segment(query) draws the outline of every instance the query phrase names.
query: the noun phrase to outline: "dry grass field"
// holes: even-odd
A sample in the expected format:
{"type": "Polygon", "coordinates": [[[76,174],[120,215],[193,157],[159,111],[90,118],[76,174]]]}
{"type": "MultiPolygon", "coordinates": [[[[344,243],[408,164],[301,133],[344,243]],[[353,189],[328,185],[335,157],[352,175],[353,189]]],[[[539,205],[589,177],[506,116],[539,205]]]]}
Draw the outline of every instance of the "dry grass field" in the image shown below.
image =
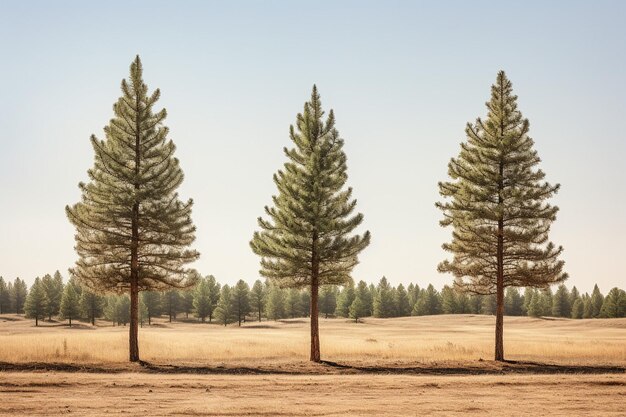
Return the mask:
{"type": "MultiPolygon", "coordinates": [[[[322,358],[333,362],[386,363],[429,363],[436,362],[490,360],[493,355],[494,318],[489,316],[459,315],[377,319],[369,318],[358,324],[344,319],[322,319],[320,324],[322,358]]],[[[298,319],[275,322],[249,322],[240,327],[180,322],[168,323],[160,318],[153,326],[140,328],[140,352],[143,360],[156,363],[191,363],[195,364],[246,363],[261,365],[277,361],[303,361],[307,359],[309,338],[308,319],[298,319]]],[[[562,364],[626,364],[626,319],[597,319],[589,320],[543,319],[523,317],[505,317],[505,352],[508,360],[533,361],[562,364]]],[[[70,328],[65,325],[45,323],[38,327],[30,320],[15,316],[0,316],[0,362],[122,363],[128,359],[128,327],[111,327],[102,321],[96,328],[82,323],[70,328]]]]}
{"type": "Polygon", "coordinates": [[[0,415],[73,415],[334,416],[479,415],[624,416],[626,408],[626,319],[594,320],[536,319],[524,317],[505,317],[505,352],[512,363],[502,364],[492,362],[494,318],[485,316],[439,316],[390,319],[367,319],[358,324],[342,319],[321,320],[322,365],[308,363],[308,320],[297,319],[277,322],[247,323],[241,328],[185,322],[168,323],[159,318],[154,326],[140,329],[140,352],[146,364],[127,364],[128,328],[101,323],[95,328],[82,322],[73,328],[50,322],[36,329],[32,321],[12,315],[0,316],[0,415]]]}

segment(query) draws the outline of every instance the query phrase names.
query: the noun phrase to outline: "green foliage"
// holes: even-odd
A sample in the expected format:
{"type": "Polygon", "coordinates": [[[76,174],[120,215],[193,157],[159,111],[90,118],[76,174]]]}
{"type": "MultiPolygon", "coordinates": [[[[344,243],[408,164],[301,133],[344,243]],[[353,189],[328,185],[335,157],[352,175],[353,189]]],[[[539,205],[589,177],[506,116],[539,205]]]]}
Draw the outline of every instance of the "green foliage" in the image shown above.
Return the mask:
{"type": "Polygon", "coordinates": [[[394,311],[396,317],[405,317],[411,315],[412,307],[410,304],[408,294],[403,285],[399,284],[394,293],[394,311]]]}
{"type": "Polygon", "coordinates": [[[47,300],[44,287],[41,280],[38,276],[31,287],[31,289],[26,298],[24,308],[26,317],[35,319],[35,325],[38,326],[38,321],[46,316],[47,308],[47,300]]]}
{"type": "Polygon", "coordinates": [[[481,314],[490,315],[495,315],[496,313],[497,303],[496,296],[494,295],[484,295],[482,298],[481,310],[481,314]]]}
{"type": "Polygon", "coordinates": [[[541,304],[541,297],[540,293],[536,292],[532,292],[531,299],[528,306],[528,315],[534,317],[539,317],[542,315],[543,311],[541,304]]]}
{"type": "MultiPolygon", "coordinates": [[[[78,259],[71,273],[92,291],[129,291],[135,301],[139,290],[166,290],[172,287],[184,288],[194,284],[195,274],[184,266],[200,257],[197,251],[186,249],[195,240],[195,229],[191,220],[192,199],[183,204],[176,191],[183,180],[183,174],[174,155],[175,147],[172,141],[167,139],[168,128],[163,125],[166,115],[165,109],[156,112],[153,108],[160,96],[159,89],[150,94],[142,78],[143,70],[138,55],[131,65],[129,81],[123,80],[121,85],[122,95],[113,107],[114,116],[104,130],[106,140],[99,140],[92,134],[91,141],[95,157],[93,166],[88,172],[89,182],[78,184],[82,194],[81,201],[66,209],[68,219],[76,228],[75,240],[78,259]]],[[[131,360],[138,360],[136,326],[131,326],[131,360]]],[[[131,317],[136,320],[138,310],[131,317]]]]}
{"type": "Polygon", "coordinates": [[[514,287],[509,287],[506,292],[505,299],[505,314],[511,316],[519,316],[523,315],[524,311],[524,300],[520,293],[518,289],[514,287]]]}
{"type": "Polygon", "coordinates": [[[441,291],[441,306],[443,314],[455,314],[457,310],[457,304],[456,295],[453,289],[446,284],[441,291]]]}
{"type": "Polygon", "coordinates": [[[71,327],[72,323],[72,319],[77,319],[80,315],[80,296],[76,289],[76,285],[72,282],[68,282],[64,289],[61,301],[60,310],[60,318],[69,320],[69,326],[71,327]]]}
{"type": "Polygon", "coordinates": [[[552,291],[550,287],[540,290],[539,305],[542,316],[551,316],[552,313],[553,295],[552,291]]]}
{"type": "Polygon", "coordinates": [[[342,317],[349,317],[349,309],[355,298],[355,293],[354,280],[350,279],[343,288],[339,294],[337,298],[337,306],[334,312],[335,316],[342,317]]]}
{"type": "Polygon", "coordinates": [[[379,282],[376,291],[373,302],[373,316],[379,318],[386,318],[394,316],[394,300],[392,291],[392,287],[384,276],[383,276],[379,282]]]}
{"type": "Polygon", "coordinates": [[[193,289],[186,289],[179,292],[180,304],[180,312],[185,314],[185,317],[188,318],[190,313],[193,311],[193,289]]]}
{"type": "Polygon", "coordinates": [[[54,315],[55,316],[60,315],[60,306],[64,288],[63,280],[59,271],[56,271],[53,277],[47,274],[42,278],[42,283],[46,296],[48,304],[46,314],[50,321],[54,315]]]}
{"type": "Polygon", "coordinates": [[[604,299],[603,304],[601,308],[599,316],[605,318],[617,318],[626,317],[626,292],[616,287],[612,288],[604,299]]]}
{"type": "Polygon", "coordinates": [[[584,306],[582,299],[578,298],[577,298],[572,305],[571,318],[576,319],[581,319],[583,318],[584,306]]]}
{"type": "Polygon", "coordinates": [[[161,298],[161,305],[163,312],[168,315],[169,322],[171,322],[173,318],[175,319],[177,315],[180,311],[181,305],[180,295],[178,291],[173,289],[166,292],[162,293],[161,298]]]}
{"type": "Polygon", "coordinates": [[[95,320],[100,317],[104,314],[105,298],[98,294],[90,291],[86,289],[84,289],[81,294],[79,303],[80,307],[80,311],[82,316],[90,321],[92,325],[95,325],[95,320]]]}
{"type": "Polygon", "coordinates": [[[595,318],[600,316],[602,306],[604,302],[604,297],[596,284],[591,295],[591,317],[595,318]]]}
{"type": "Polygon", "coordinates": [[[1,275],[0,278],[0,314],[7,314],[10,310],[10,296],[9,287],[1,275]]]}
{"type": "Polygon", "coordinates": [[[158,317],[161,313],[161,296],[158,292],[152,291],[146,291],[142,293],[141,301],[145,309],[144,314],[144,318],[147,319],[149,325],[151,325],[151,319],[154,317],[158,317]]]}
{"type": "Polygon", "coordinates": [[[285,312],[287,316],[293,318],[301,316],[302,312],[302,309],[301,305],[302,301],[300,291],[296,288],[290,288],[287,292],[287,296],[285,302],[285,312]]]}
{"type": "Polygon", "coordinates": [[[225,285],[221,288],[220,297],[217,306],[215,310],[215,316],[217,321],[225,326],[230,323],[237,319],[234,295],[234,292],[229,285],[225,285]]]}
{"type": "Polygon", "coordinates": [[[336,309],[337,305],[337,298],[338,290],[337,286],[331,285],[326,285],[321,288],[319,303],[319,309],[321,314],[325,315],[326,319],[327,318],[332,315],[336,309]]]}
{"type": "Polygon", "coordinates": [[[210,278],[202,278],[195,288],[193,295],[193,306],[195,310],[196,317],[200,318],[202,322],[211,314],[212,310],[211,301],[211,297],[208,279],[210,278]]]}
{"type": "Polygon", "coordinates": [[[432,284],[429,284],[425,290],[422,290],[414,307],[413,314],[418,316],[427,315],[432,315],[439,314],[441,310],[441,302],[439,293],[437,292],[432,284]]]}
{"type": "Polygon", "coordinates": [[[564,284],[561,284],[552,298],[552,316],[557,317],[571,317],[571,311],[570,296],[569,292],[564,284]]]}
{"type": "Polygon", "coordinates": [[[265,307],[266,299],[266,289],[264,285],[260,280],[256,280],[251,290],[251,297],[250,295],[251,302],[251,306],[252,310],[258,314],[258,321],[260,322],[262,319],[262,313],[265,307]]]}
{"type": "Polygon", "coordinates": [[[283,318],[285,315],[285,298],[284,290],[277,285],[270,285],[268,288],[268,293],[266,307],[266,315],[268,319],[273,320],[277,320],[283,318]]]}
{"type": "Polygon", "coordinates": [[[369,231],[362,236],[350,234],[363,220],[362,214],[351,215],[356,206],[356,200],[351,200],[352,188],[344,189],[347,179],[346,155],[343,151],[343,142],[334,126],[335,118],[332,109],[324,123],[319,93],[314,85],[310,101],[305,104],[303,113],[297,116],[296,127],[291,126],[290,135],[294,148],[283,150],[289,161],[273,176],[279,194],[273,197],[274,206],[264,208],[270,220],[258,219],[262,231],[254,233],[251,243],[252,250],[261,257],[261,275],[270,278],[283,287],[298,287],[331,284],[344,284],[350,277],[351,270],[358,262],[357,255],[370,243],[369,231]]]}
{"type": "Polygon", "coordinates": [[[125,325],[129,322],[130,318],[130,298],[126,295],[109,295],[106,299],[106,306],[104,310],[105,319],[110,321],[115,324],[120,325],[125,325]]]}
{"type": "Polygon", "coordinates": [[[25,281],[18,277],[14,281],[11,287],[10,295],[12,308],[15,314],[20,314],[24,313],[24,304],[28,293],[28,289],[25,281]]]}
{"type": "Polygon", "coordinates": [[[251,309],[250,298],[250,288],[248,284],[243,280],[239,280],[233,289],[232,294],[233,302],[235,311],[235,315],[237,319],[239,327],[241,326],[241,322],[245,320],[246,315],[250,313],[251,309]]]}
{"type": "Polygon", "coordinates": [[[517,109],[517,97],[512,94],[512,84],[501,70],[491,90],[491,100],[487,103],[488,115],[486,120],[477,119],[476,123],[466,125],[467,142],[461,144],[459,156],[451,160],[447,170],[452,181],[439,183],[440,194],[451,201],[437,204],[445,216],[440,225],[454,228],[452,242],[444,244],[443,248],[453,254],[453,261],[445,260],[438,266],[439,272],[451,272],[455,277],[457,286],[465,290],[486,295],[495,294],[499,273],[502,277],[502,287],[542,287],[565,280],[568,276],[562,271],[564,262],[557,259],[563,250],[547,240],[551,222],[555,220],[558,208],[545,202],[558,191],[559,185],[553,186],[544,181],[545,174],[536,167],[540,161],[532,140],[528,135],[529,123],[517,109]]]}

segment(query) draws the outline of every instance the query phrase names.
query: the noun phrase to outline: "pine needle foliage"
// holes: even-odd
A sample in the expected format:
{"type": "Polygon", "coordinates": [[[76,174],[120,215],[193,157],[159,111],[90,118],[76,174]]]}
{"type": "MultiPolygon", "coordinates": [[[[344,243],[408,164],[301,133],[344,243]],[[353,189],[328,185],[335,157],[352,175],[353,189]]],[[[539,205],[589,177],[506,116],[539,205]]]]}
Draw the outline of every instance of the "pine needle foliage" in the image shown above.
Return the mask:
{"type": "Polygon", "coordinates": [[[344,188],[347,181],[347,159],[343,149],[344,142],[335,128],[335,117],[332,109],[324,122],[321,100],[315,85],[309,102],[305,103],[303,113],[297,115],[296,125],[290,127],[290,136],[294,148],[283,148],[288,161],[273,177],[279,194],[273,197],[273,207],[264,207],[268,219],[259,218],[258,223],[262,230],[254,233],[251,243],[252,250],[261,257],[261,275],[272,280],[283,288],[311,287],[312,348],[311,360],[319,361],[319,337],[316,330],[318,289],[320,285],[341,285],[347,283],[353,268],[358,262],[358,254],[370,243],[370,232],[360,235],[351,233],[363,222],[363,214],[353,214],[357,201],[352,199],[352,188],[344,188]]]}
{"type": "MultiPolygon", "coordinates": [[[[191,219],[192,199],[182,203],[176,191],[183,180],[183,173],[175,156],[175,145],[168,137],[168,128],[162,124],[167,116],[166,109],[153,110],[161,94],[158,89],[150,94],[143,80],[142,65],[138,55],[130,66],[130,78],[121,82],[122,95],[113,107],[114,116],[104,130],[106,140],[100,140],[92,134],[91,141],[95,156],[94,166],[88,172],[90,182],[78,184],[82,192],[81,201],[66,210],[69,220],[76,228],[76,250],[79,256],[71,272],[88,288],[95,291],[131,292],[131,333],[137,321],[138,301],[137,293],[141,290],[166,290],[172,287],[183,288],[194,284],[191,272],[185,265],[199,258],[198,252],[187,248],[195,240],[195,229],[191,219]]],[[[139,360],[138,355],[131,340],[131,361],[139,360]]]]}

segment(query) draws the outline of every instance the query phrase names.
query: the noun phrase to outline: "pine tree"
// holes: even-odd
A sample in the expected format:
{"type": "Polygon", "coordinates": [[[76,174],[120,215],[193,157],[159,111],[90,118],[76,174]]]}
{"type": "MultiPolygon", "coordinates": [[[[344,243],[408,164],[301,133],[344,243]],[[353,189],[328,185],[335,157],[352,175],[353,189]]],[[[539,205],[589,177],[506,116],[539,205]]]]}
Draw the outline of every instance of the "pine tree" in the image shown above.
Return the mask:
{"type": "Polygon", "coordinates": [[[172,287],[183,288],[193,285],[197,276],[184,266],[200,257],[197,251],[185,249],[195,240],[195,229],[190,218],[192,201],[180,202],[176,190],[184,178],[177,159],[173,156],[175,149],[173,142],[167,139],[168,129],[162,124],[166,117],[165,109],[156,112],[152,109],[161,95],[158,89],[149,95],[142,78],[142,66],[138,55],[130,66],[130,81],[122,80],[122,96],[113,107],[114,117],[105,129],[106,140],[99,140],[93,135],[91,141],[95,155],[94,167],[88,171],[90,182],[78,184],[83,194],[80,202],[66,209],[67,216],[76,229],[76,250],[79,257],[72,272],[91,291],[123,291],[130,294],[129,361],[139,361],[138,335],[139,291],[166,290],[172,287]]]}
{"type": "Polygon", "coordinates": [[[195,289],[193,293],[193,306],[195,310],[196,317],[200,318],[202,322],[205,322],[206,317],[208,317],[212,311],[211,301],[210,297],[209,282],[208,284],[209,277],[200,280],[195,289]]]}
{"type": "Polygon", "coordinates": [[[264,309],[265,305],[265,297],[266,293],[264,285],[260,280],[256,280],[252,288],[251,293],[251,305],[253,310],[258,313],[258,321],[260,322],[262,318],[262,313],[264,309]]]}
{"type": "Polygon", "coordinates": [[[484,296],[479,294],[471,294],[470,292],[469,297],[469,309],[470,313],[475,314],[481,314],[481,310],[484,296]]]}
{"type": "Polygon", "coordinates": [[[301,314],[301,301],[300,290],[296,288],[290,288],[287,293],[285,305],[286,309],[286,313],[288,317],[295,318],[301,314]]]}
{"type": "Polygon", "coordinates": [[[301,309],[300,314],[303,317],[308,317],[310,312],[310,306],[311,300],[310,291],[307,289],[303,289],[305,290],[301,290],[300,299],[301,297],[300,305],[301,309]]]}
{"type": "Polygon", "coordinates": [[[12,286],[11,297],[11,303],[13,307],[16,314],[20,314],[24,313],[24,304],[28,293],[28,289],[25,281],[18,277],[14,281],[12,286]]]}
{"type": "Polygon", "coordinates": [[[95,322],[96,318],[101,317],[104,312],[105,301],[104,297],[98,294],[85,289],[82,291],[79,302],[81,314],[84,317],[88,319],[92,326],[95,326],[95,322]]]}
{"type": "Polygon", "coordinates": [[[355,296],[355,292],[354,281],[350,279],[343,288],[339,294],[337,300],[337,306],[335,310],[335,316],[342,317],[349,317],[349,311],[350,307],[354,300],[355,296]]]}
{"type": "Polygon", "coordinates": [[[571,292],[570,290],[569,301],[571,307],[572,305],[572,309],[574,304],[577,299],[580,299],[580,294],[576,286],[573,286],[571,292]]]}
{"type": "Polygon", "coordinates": [[[51,321],[53,316],[59,315],[60,309],[60,305],[64,287],[62,276],[60,275],[59,271],[56,271],[53,277],[47,274],[42,278],[42,283],[46,296],[48,302],[46,315],[48,316],[48,320],[51,321]]]}
{"type": "Polygon", "coordinates": [[[242,321],[245,322],[246,315],[250,313],[251,308],[250,303],[250,289],[248,284],[244,280],[239,280],[233,289],[233,300],[235,311],[235,316],[237,317],[238,325],[241,326],[242,321]]]}
{"type": "Polygon", "coordinates": [[[595,283],[591,296],[591,317],[596,318],[600,316],[601,309],[604,301],[604,295],[600,292],[599,287],[595,283]]]}
{"type": "Polygon", "coordinates": [[[161,305],[164,311],[168,315],[168,319],[171,324],[173,318],[175,319],[180,311],[180,296],[178,290],[169,290],[161,295],[161,305]]]}
{"type": "Polygon", "coordinates": [[[470,299],[467,293],[455,291],[455,294],[457,302],[457,313],[462,314],[472,313],[471,312],[471,306],[470,299]]]}
{"type": "Polygon", "coordinates": [[[420,293],[420,287],[417,285],[412,283],[407,287],[407,291],[409,299],[409,303],[412,309],[414,307],[415,303],[416,303],[420,293]]]}
{"type": "Polygon", "coordinates": [[[233,321],[236,317],[236,307],[235,307],[233,291],[231,289],[229,285],[224,285],[221,289],[219,301],[215,310],[215,314],[216,318],[219,322],[225,326],[233,321]]]}
{"type": "Polygon", "coordinates": [[[626,317],[626,292],[616,287],[612,288],[604,299],[603,304],[600,311],[599,317],[608,318],[617,318],[626,317]]]}
{"type": "Polygon", "coordinates": [[[440,296],[432,284],[429,284],[427,288],[422,291],[414,308],[415,311],[414,314],[419,316],[428,315],[435,315],[440,313],[441,309],[441,303],[440,296]]]}
{"type": "Polygon", "coordinates": [[[395,316],[399,317],[403,317],[410,316],[412,308],[410,304],[408,294],[403,285],[399,284],[394,294],[395,316]]]}
{"type": "Polygon", "coordinates": [[[524,301],[517,288],[515,287],[508,287],[506,291],[505,300],[505,314],[511,316],[519,316],[523,315],[523,303],[524,301]]]}
{"type": "Polygon", "coordinates": [[[367,316],[371,314],[371,309],[370,305],[372,304],[370,291],[367,285],[364,281],[359,281],[359,282],[355,290],[355,298],[353,302],[350,307],[349,313],[351,318],[355,319],[357,323],[359,319],[367,316]]]}
{"type": "Polygon", "coordinates": [[[536,289],[527,287],[525,290],[524,294],[523,309],[524,314],[528,315],[529,307],[532,296],[536,291],[536,289]]]}
{"type": "Polygon", "coordinates": [[[593,317],[593,307],[591,302],[591,298],[588,294],[584,294],[586,295],[582,297],[583,301],[583,318],[587,319],[593,317]]]}
{"type": "Polygon", "coordinates": [[[490,295],[485,295],[482,297],[481,314],[486,315],[496,315],[497,311],[497,299],[495,293],[490,295]]]}
{"type": "Polygon", "coordinates": [[[72,319],[78,318],[80,314],[80,297],[78,293],[74,284],[70,282],[68,282],[64,289],[62,296],[60,308],[60,315],[62,319],[68,319],[70,328],[72,325],[72,319]]]}
{"type": "Polygon", "coordinates": [[[442,314],[455,314],[457,309],[457,305],[456,298],[455,294],[452,288],[445,284],[441,292],[442,308],[442,314]]]}
{"type": "Polygon", "coordinates": [[[334,313],[337,305],[337,287],[333,285],[326,285],[321,287],[319,298],[319,312],[327,318],[334,313]]]}
{"type": "Polygon", "coordinates": [[[213,316],[219,300],[221,292],[221,286],[213,275],[209,275],[207,278],[207,286],[209,301],[209,307],[208,312],[209,322],[212,322],[213,316]]]}
{"type": "Polygon", "coordinates": [[[38,321],[46,316],[47,301],[45,291],[40,278],[37,277],[28,294],[25,301],[24,307],[26,318],[35,318],[35,325],[38,326],[38,321]]]}
{"type": "Polygon", "coordinates": [[[560,284],[558,288],[552,299],[552,316],[557,317],[570,317],[571,315],[570,295],[569,292],[564,284],[560,284]]]}
{"type": "Polygon", "coordinates": [[[449,202],[436,204],[445,213],[441,226],[453,226],[453,242],[442,245],[444,249],[453,253],[453,261],[444,260],[438,267],[440,272],[451,272],[455,277],[455,285],[464,290],[488,295],[495,294],[497,299],[495,342],[495,360],[504,361],[503,329],[504,293],[505,287],[542,287],[565,280],[568,276],[562,271],[564,262],[558,259],[563,249],[548,242],[548,232],[559,208],[545,202],[560,189],[543,181],[545,174],[535,166],[541,161],[533,147],[533,141],[528,135],[529,123],[517,109],[517,97],[513,95],[511,83],[502,70],[491,90],[491,100],[487,103],[488,113],[487,120],[476,119],[476,125],[468,124],[466,130],[468,141],[462,144],[459,158],[452,159],[448,167],[452,181],[439,183],[441,196],[453,199],[449,202]]]}
{"type": "Polygon", "coordinates": [[[541,311],[541,316],[549,316],[552,314],[553,296],[552,289],[549,287],[540,291],[539,303],[541,311]]]}
{"type": "Polygon", "coordinates": [[[283,289],[276,285],[270,285],[268,289],[268,294],[266,306],[266,315],[268,319],[273,320],[278,320],[284,317],[284,312],[285,298],[283,289]]]}
{"type": "Polygon", "coordinates": [[[181,313],[185,313],[185,318],[188,319],[190,314],[193,310],[193,290],[191,289],[179,290],[180,307],[181,313]]]}
{"type": "Polygon", "coordinates": [[[576,319],[582,319],[583,317],[584,308],[583,301],[579,298],[577,298],[572,305],[571,318],[576,319]]]}
{"type": "Polygon", "coordinates": [[[148,321],[148,325],[151,325],[151,319],[154,317],[158,317],[161,313],[161,296],[158,292],[152,291],[144,291],[142,293],[141,300],[145,308],[145,317],[148,321]]]}
{"type": "Polygon", "coordinates": [[[6,314],[10,309],[10,295],[8,286],[2,276],[0,276],[0,314],[6,314]]]}
{"type": "Polygon", "coordinates": [[[351,200],[352,188],[344,188],[347,180],[346,156],[343,150],[343,142],[334,126],[335,118],[332,109],[324,123],[319,93],[314,85],[310,101],[305,104],[303,113],[297,116],[296,128],[291,127],[290,136],[296,148],[284,149],[288,161],[274,177],[279,193],[273,197],[274,207],[266,207],[266,213],[271,220],[258,219],[262,232],[255,232],[251,245],[254,252],[261,257],[261,275],[272,279],[284,287],[309,287],[311,294],[311,361],[320,362],[318,311],[319,285],[342,285],[346,283],[354,266],[358,263],[358,255],[370,242],[369,231],[362,235],[350,235],[363,221],[362,214],[351,215],[356,206],[356,200],[351,200]]]}
{"type": "Polygon", "coordinates": [[[540,317],[542,314],[542,309],[540,301],[541,297],[540,293],[536,292],[532,292],[531,299],[528,308],[528,315],[532,317],[540,317]]]}
{"type": "Polygon", "coordinates": [[[392,288],[384,275],[379,282],[376,290],[376,294],[373,301],[374,317],[381,318],[387,318],[393,316],[393,299],[392,288]]]}

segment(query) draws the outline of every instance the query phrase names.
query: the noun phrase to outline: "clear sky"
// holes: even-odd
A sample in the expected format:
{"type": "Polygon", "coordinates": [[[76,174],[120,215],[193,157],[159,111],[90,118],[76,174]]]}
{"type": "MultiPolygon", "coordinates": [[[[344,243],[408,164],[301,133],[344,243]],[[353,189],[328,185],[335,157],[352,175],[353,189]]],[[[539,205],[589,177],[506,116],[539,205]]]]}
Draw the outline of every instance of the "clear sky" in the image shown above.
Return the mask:
{"type": "Polygon", "coordinates": [[[79,200],[78,181],[85,181],[94,156],[88,138],[93,132],[101,138],[133,56],[140,53],[148,86],[162,89],[161,105],[168,109],[167,123],[186,177],[180,191],[183,198],[195,198],[193,218],[198,230],[195,247],[203,254],[195,266],[203,275],[214,274],[221,282],[232,283],[241,278],[250,282],[258,277],[259,261],[248,245],[258,217],[275,192],[272,176],[285,160],[281,148],[290,145],[287,130],[317,82],[325,109],[334,108],[347,155],[349,180],[373,244],[363,252],[353,277],[371,282],[385,275],[392,283],[431,282],[440,287],[453,278],[436,272],[436,264],[446,256],[440,245],[450,238],[450,230],[439,227],[437,182],[446,178],[448,160],[457,154],[466,123],[486,114],[485,104],[498,70],[504,69],[512,81],[521,111],[528,120],[548,181],[563,185],[554,201],[561,209],[550,239],[563,246],[569,283],[589,292],[596,281],[604,292],[615,286],[626,287],[623,258],[626,246],[626,2],[591,1],[511,2],[326,1],[308,2],[274,1],[105,1],[1,1],[0,9],[0,275],[12,280],[18,275],[31,284],[35,277],[59,269],[65,275],[75,259],[73,229],[65,217],[64,206],[79,200]]]}

